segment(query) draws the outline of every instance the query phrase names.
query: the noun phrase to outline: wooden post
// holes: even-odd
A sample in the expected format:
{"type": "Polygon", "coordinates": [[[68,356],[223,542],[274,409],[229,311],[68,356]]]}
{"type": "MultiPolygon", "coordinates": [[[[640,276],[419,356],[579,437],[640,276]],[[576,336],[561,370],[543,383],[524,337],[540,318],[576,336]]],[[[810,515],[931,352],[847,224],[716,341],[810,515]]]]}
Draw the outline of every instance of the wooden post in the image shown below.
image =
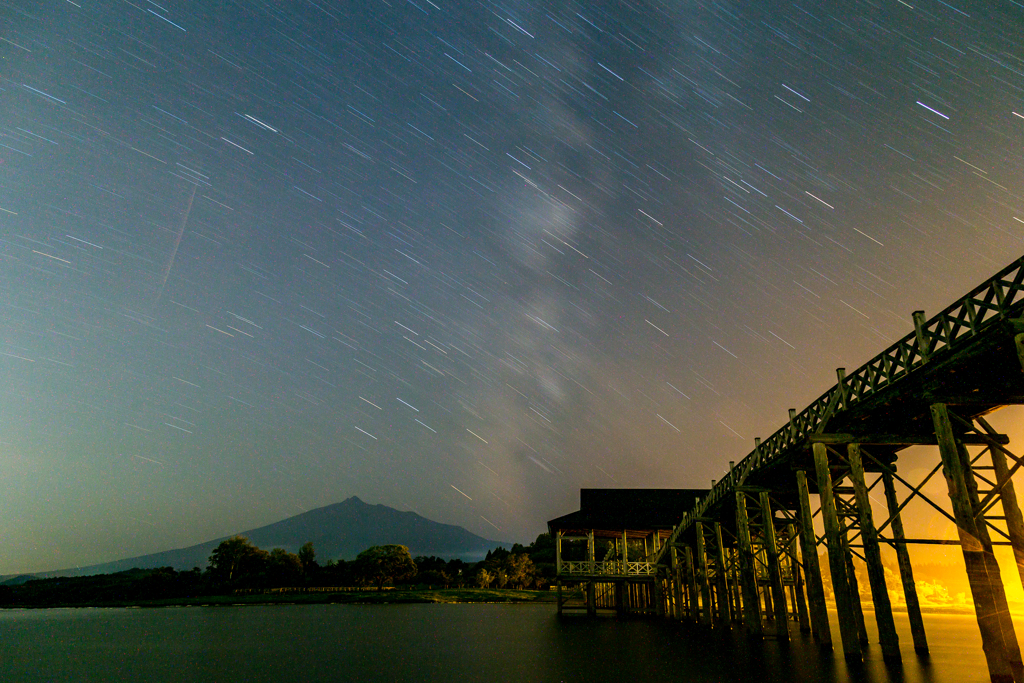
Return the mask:
{"type": "Polygon", "coordinates": [[[739,621],[742,610],[742,602],[740,592],[739,561],[739,556],[738,549],[734,548],[730,550],[730,566],[731,568],[730,581],[732,604],[732,615],[734,620],[739,621]]]}
{"type": "Polygon", "coordinates": [[[814,443],[813,449],[822,514],[825,531],[831,577],[836,601],[841,637],[845,658],[861,660],[862,650],[847,578],[846,553],[842,542],[833,493],[826,446],[820,443],[814,443]]]}
{"type": "Polygon", "coordinates": [[[756,635],[762,635],[763,631],[755,573],[754,558],[752,550],[749,529],[749,523],[744,493],[736,490],[736,522],[739,551],[739,565],[743,607],[744,622],[747,632],[756,635]]]}
{"type": "Polygon", "coordinates": [[[620,580],[614,583],[614,595],[615,607],[617,616],[621,617],[625,616],[625,604],[626,600],[624,595],[625,591],[624,581],[620,580]]]}
{"type": "Polygon", "coordinates": [[[595,573],[595,536],[594,531],[592,528],[588,534],[588,550],[589,572],[592,577],[595,573]]]}
{"type": "Polygon", "coordinates": [[[682,620],[682,578],[676,545],[672,544],[669,549],[671,566],[671,584],[673,600],[673,608],[672,615],[675,620],[682,620]]]}
{"type": "MultiPolygon", "coordinates": [[[[989,580],[997,583],[997,589],[993,590],[993,595],[996,601],[996,612],[1011,668],[1017,681],[1024,681],[1024,665],[1005,594],[1005,589],[1001,580],[999,567],[995,560],[988,528],[983,513],[979,513],[975,516],[983,546],[989,551],[986,557],[989,580]]],[[[981,510],[977,484],[973,472],[970,455],[961,440],[957,439],[955,441],[972,510],[981,510]]]]}
{"type": "Polygon", "coordinates": [[[853,560],[853,553],[849,546],[848,528],[842,525],[840,537],[846,564],[846,573],[854,616],[861,644],[865,646],[869,643],[857,577],[853,560]]]}
{"type": "Polygon", "coordinates": [[[687,573],[688,603],[690,618],[694,621],[699,621],[699,603],[697,593],[696,573],[694,565],[692,549],[687,545],[684,549],[687,573]]]}
{"type": "Polygon", "coordinates": [[[701,614],[701,622],[708,625],[712,624],[713,618],[711,599],[711,591],[708,572],[706,546],[704,535],[704,525],[700,522],[696,522],[695,526],[697,538],[697,546],[696,551],[697,555],[698,577],[702,605],[701,614]]]}
{"type": "Polygon", "coordinates": [[[556,533],[556,575],[560,575],[562,567],[561,566],[561,554],[562,534],[562,530],[558,530],[556,533]]]}
{"type": "Polygon", "coordinates": [[[624,576],[628,576],[629,573],[628,568],[628,542],[627,531],[623,529],[622,540],[622,572],[624,576]]]}
{"type": "Polygon", "coordinates": [[[810,633],[811,629],[804,591],[803,573],[796,557],[797,551],[795,526],[791,523],[786,526],[789,545],[789,562],[794,583],[793,587],[796,604],[799,627],[802,633],[810,633]]]}
{"type": "Polygon", "coordinates": [[[1000,450],[994,447],[990,448],[996,482],[1005,482],[1000,492],[1000,497],[1010,540],[1021,581],[1024,585],[1024,518],[1019,507],[1012,480],[1010,478],[1005,454],[1000,450]]]}
{"type": "Polygon", "coordinates": [[[925,312],[922,310],[912,312],[918,349],[920,355],[923,363],[929,361],[930,352],[924,327],[925,323],[925,312]]]}
{"type": "Polygon", "coordinates": [[[859,444],[852,443],[847,446],[848,461],[850,465],[850,476],[854,489],[860,521],[865,556],[875,615],[883,657],[891,659],[899,659],[901,655],[882,563],[876,529],[873,522],[873,516],[865,478],[859,444]]]}
{"type": "Polygon", "coordinates": [[[999,615],[999,604],[996,593],[1000,593],[1005,604],[1005,595],[987,532],[975,517],[963,464],[945,403],[936,403],[930,407],[949,495],[953,509],[977,616],[983,647],[992,681],[998,683],[1014,682],[1009,640],[1017,641],[1013,632],[1005,633],[999,615]]]}
{"type": "Polygon", "coordinates": [[[778,550],[777,538],[774,525],[774,516],[767,491],[761,491],[759,497],[764,533],[764,540],[768,562],[769,579],[773,601],[773,613],[775,618],[776,636],[781,640],[789,640],[788,619],[788,612],[785,593],[782,581],[780,560],[778,550]]]}
{"type": "Polygon", "coordinates": [[[588,616],[596,616],[596,597],[595,584],[593,580],[586,581],[586,607],[588,616]]]}
{"type": "Polygon", "coordinates": [[[806,473],[802,470],[797,470],[796,475],[799,506],[801,550],[806,580],[812,631],[814,636],[822,646],[831,649],[832,641],[817,551],[817,546],[806,478],[806,473]]]}
{"type": "Polygon", "coordinates": [[[665,607],[661,582],[661,579],[656,575],[653,584],[653,596],[655,612],[658,617],[665,617],[665,607]]]}
{"type": "Polygon", "coordinates": [[[883,472],[882,477],[888,512],[892,519],[891,524],[896,554],[902,582],[915,651],[919,653],[928,653],[928,648],[919,599],[917,593],[911,562],[906,544],[900,541],[906,540],[892,475],[888,472],[883,472]]]}
{"type": "Polygon", "coordinates": [[[721,524],[715,521],[714,526],[717,547],[716,564],[716,587],[720,624],[729,629],[732,618],[727,577],[726,563],[721,524]]]}

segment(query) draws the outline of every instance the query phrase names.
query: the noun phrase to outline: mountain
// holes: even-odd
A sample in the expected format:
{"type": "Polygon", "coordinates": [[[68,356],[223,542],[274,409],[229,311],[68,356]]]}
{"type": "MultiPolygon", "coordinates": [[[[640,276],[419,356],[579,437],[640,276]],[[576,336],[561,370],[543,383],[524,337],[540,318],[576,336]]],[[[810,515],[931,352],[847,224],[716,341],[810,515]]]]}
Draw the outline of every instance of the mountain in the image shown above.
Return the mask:
{"type": "MultiPolygon", "coordinates": [[[[343,502],[315,509],[272,524],[240,533],[259,547],[268,550],[279,547],[294,553],[308,540],[313,543],[318,561],[325,562],[329,559],[353,559],[363,550],[373,545],[399,544],[408,546],[412,555],[434,555],[448,559],[455,558],[471,561],[483,559],[487,551],[501,545],[507,548],[512,544],[482,538],[458,526],[434,522],[413,512],[403,512],[381,504],[370,505],[353,496],[343,502]]],[[[36,574],[34,578],[62,576],[81,576],[122,571],[133,568],[172,567],[177,570],[206,567],[211,551],[230,535],[188,547],[83,567],[36,574]]]]}

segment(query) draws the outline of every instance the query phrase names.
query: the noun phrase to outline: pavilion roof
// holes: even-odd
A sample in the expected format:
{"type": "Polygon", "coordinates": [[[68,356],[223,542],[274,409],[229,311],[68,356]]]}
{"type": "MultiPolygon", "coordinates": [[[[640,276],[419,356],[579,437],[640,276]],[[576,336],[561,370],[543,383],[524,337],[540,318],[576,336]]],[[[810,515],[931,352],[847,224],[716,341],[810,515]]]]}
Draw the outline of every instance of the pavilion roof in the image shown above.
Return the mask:
{"type": "Polygon", "coordinates": [[[630,535],[644,535],[657,530],[670,530],[678,524],[684,513],[693,508],[697,498],[707,495],[709,489],[580,489],[580,510],[548,521],[549,532],[588,532],[593,530],[597,536],[618,535],[625,531],[630,535]]]}

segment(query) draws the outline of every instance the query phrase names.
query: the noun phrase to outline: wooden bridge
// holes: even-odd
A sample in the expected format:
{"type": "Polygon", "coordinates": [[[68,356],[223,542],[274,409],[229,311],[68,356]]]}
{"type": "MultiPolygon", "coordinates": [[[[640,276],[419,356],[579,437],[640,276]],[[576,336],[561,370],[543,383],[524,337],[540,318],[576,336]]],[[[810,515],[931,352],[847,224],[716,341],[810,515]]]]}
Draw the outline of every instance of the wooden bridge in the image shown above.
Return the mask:
{"type": "MultiPolygon", "coordinates": [[[[1024,683],[1024,668],[993,546],[1011,546],[1024,583],[1024,523],[1011,478],[1024,463],[1009,447],[1009,438],[993,429],[984,416],[1001,407],[1024,402],[1024,256],[932,318],[917,310],[912,317],[914,330],[849,375],[838,368],[836,385],[802,411],[790,410],[788,422],[766,440],[755,439],[754,449],[687,509],[670,533],[653,533],[644,553],[644,576],[631,576],[627,535],[617,558],[621,608],[636,593],[638,611],[697,621],[715,628],[741,628],[753,635],[789,639],[791,627],[809,633],[826,648],[833,644],[817,550],[824,544],[838,617],[840,642],[846,658],[860,660],[868,643],[853,557],[864,563],[883,657],[894,661],[902,657],[880,555],[881,543],[895,549],[915,651],[927,652],[928,646],[908,548],[912,544],[960,543],[992,681],[1024,683]],[[956,525],[960,541],[906,538],[900,514],[911,500],[921,499],[956,525]],[[909,481],[897,471],[899,453],[909,446],[935,446],[933,465],[925,477],[909,481]],[[947,484],[948,501],[931,500],[922,489],[940,470],[947,484]],[[886,505],[882,513],[872,507],[868,494],[881,485],[886,505]],[[824,535],[816,534],[813,520],[820,514],[824,535]],[[629,585],[644,586],[642,594],[629,585]]],[[[559,561],[559,582],[588,585],[585,603],[596,609],[598,583],[591,532],[589,557],[577,563],[559,561]]]]}

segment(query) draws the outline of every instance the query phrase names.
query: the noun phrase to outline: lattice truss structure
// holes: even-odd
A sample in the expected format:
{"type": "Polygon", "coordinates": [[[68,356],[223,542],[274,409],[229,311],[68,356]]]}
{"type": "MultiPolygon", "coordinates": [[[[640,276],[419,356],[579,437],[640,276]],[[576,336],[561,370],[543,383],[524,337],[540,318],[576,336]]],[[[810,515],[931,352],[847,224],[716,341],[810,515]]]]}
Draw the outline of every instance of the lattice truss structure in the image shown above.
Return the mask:
{"type": "Polygon", "coordinates": [[[1024,465],[1024,459],[1011,450],[1008,437],[992,427],[985,416],[1003,406],[1024,403],[1024,257],[1010,265],[930,320],[920,310],[912,315],[914,330],[850,375],[838,368],[836,385],[800,413],[790,409],[788,422],[737,464],[685,515],[655,555],[657,612],[674,618],[694,620],[715,628],[742,628],[752,633],[788,639],[792,627],[812,634],[824,647],[832,644],[818,550],[827,550],[829,583],[838,613],[841,646],[848,659],[860,659],[868,642],[860,593],[870,593],[883,657],[895,661],[902,656],[880,552],[884,544],[894,549],[916,652],[927,652],[928,646],[908,545],[941,543],[961,546],[991,680],[1024,682],[1024,668],[993,547],[1011,546],[1024,585],[1024,524],[1012,478],[1024,465]],[[956,525],[958,540],[906,537],[901,514],[915,500],[956,525]],[[910,446],[931,446],[926,475],[911,481],[897,470],[899,453],[910,446]],[[939,475],[945,480],[946,498],[926,495],[925,486],[939,475]],[[866,567],[868,586],[858,586],[854,560],[866,567]],[[883,515],[873,509],[871,498],[885,501],[883,515]]]}

